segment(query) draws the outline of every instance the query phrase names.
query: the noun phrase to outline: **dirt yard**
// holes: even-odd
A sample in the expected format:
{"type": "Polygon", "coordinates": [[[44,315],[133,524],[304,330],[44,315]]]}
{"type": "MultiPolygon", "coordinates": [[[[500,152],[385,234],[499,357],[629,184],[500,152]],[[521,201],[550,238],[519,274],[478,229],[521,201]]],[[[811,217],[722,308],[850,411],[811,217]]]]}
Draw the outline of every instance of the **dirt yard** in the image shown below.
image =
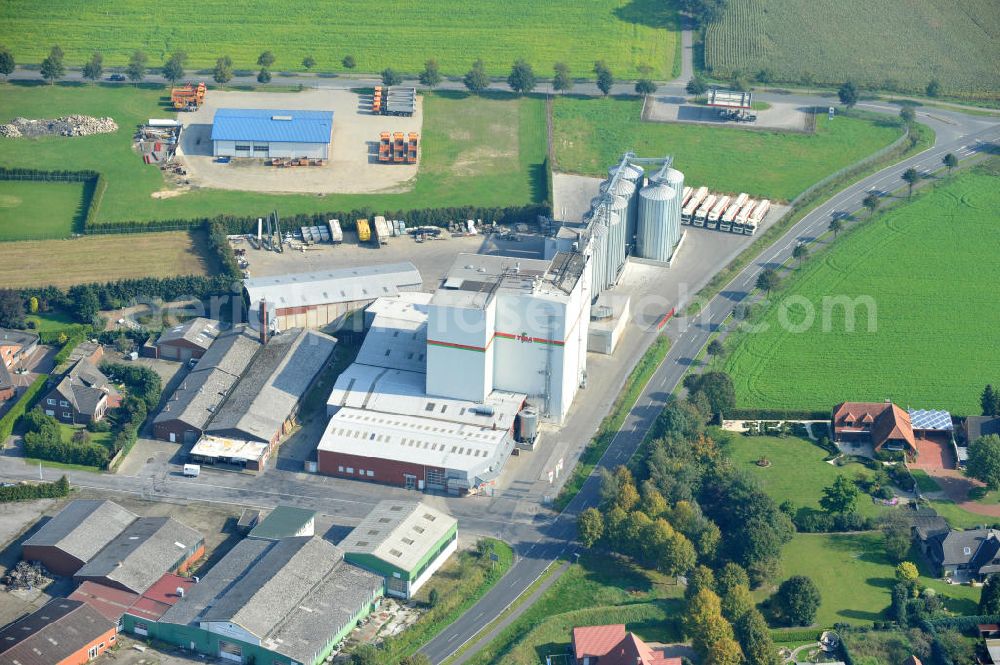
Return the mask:
{"type": "Polygon", "coordinates": [[[422,98],[417,98],[417,111],[413,117],[393,117],[376,115],[370,112],[370,98],[348,90],[311,90],[297,93],[240,92],[210,91],[202,108],[196,112],[178,114],[185,128],[177,158],[186,166],[192,186],[264,192],[355,193],[407,191],[419,165],[390,165],[378,163],[375,158],[380,132],[420,132],[422,125],[422,98]],[[216,109],[233,107],[259,109],[294,110],[330,110],[334,112],[331,158],[326,166],[283,168],[266,166],[259,160],[234,160],[227,164],[216,163],[212,158],[211,127],[216,109]]]}

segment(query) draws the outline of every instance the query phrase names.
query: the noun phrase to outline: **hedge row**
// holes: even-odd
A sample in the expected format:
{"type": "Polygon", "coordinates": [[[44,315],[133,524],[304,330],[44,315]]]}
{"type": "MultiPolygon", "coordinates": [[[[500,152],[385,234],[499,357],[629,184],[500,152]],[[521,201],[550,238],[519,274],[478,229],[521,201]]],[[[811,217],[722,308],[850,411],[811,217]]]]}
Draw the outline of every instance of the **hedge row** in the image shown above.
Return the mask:
{"type": "Polygon", "coordinates": [[[803,642],[818,641],[820,635],[820,631],[813,629],[791,629],[789,630],[770,630],[772,638],[775,642],[789,643],[787,642],[803,642]]]}
{"type": "Polygon", "coordinates": [[[830,418],[830,412],[788,409],[748,409],[736,408],[726,412],[726,418],[732,420],[822,420],[830,418]]]}
{"type": "Polygon", "coordinates": [[[22,484],[6,486],[0,486],[0,503],[33,500],[45,498],[55,498],[68,496],[70,487],[67,477],[63,475],[59,480],[47,483],[27,484],[22,484]]]}
{"type": "Polygon", "coordinates": [[[89,192],[89,201],[82,231],[84,232],[96,224],[97,219],[97,215],[107,188],[107,181],[103,174],[98,174],[96,178],[88,182],[89,192]]]}
{"type": "Polygon", "coordinates": [[[13,433],[13,429],[19,418],[27,412],[33,401],[46,386],[48,375],[44,374],[40,374],[33,382],[17,402],[0,420],[0,449],[5,441],[13,433]]]}
{"type": "Polygon", "coordinates": [[[48,181],[88,182],[98,179],[101,173],[91,170],[74,171],[58,170],[44,170],[25,168],[6,168],[0,167],[0,180],[25,180],[48,181]]]}

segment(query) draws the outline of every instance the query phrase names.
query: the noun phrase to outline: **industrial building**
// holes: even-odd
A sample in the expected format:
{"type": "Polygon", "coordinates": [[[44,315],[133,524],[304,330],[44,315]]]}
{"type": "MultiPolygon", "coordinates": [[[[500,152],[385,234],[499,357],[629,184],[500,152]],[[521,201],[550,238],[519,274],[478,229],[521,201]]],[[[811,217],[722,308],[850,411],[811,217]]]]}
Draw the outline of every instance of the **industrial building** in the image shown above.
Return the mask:
{"type": "Polygon", "coordinates": [[[372,303],[376,298],[396,295],[401,292],[422,290],[422,278],[412,262],[403,262],[321,272],[244,279],[244,290],[247,300],[250,321],[261,321],[260,302],[267,302],[269,324],[279,331],[294,327],[319,328],[340,323],[347,315],[372,303]]]}
{"type": "Polygon", "coordinates": [[[211,136],[214,157],[238,157],[263,159],[280,158],[300,158],[329,159],[334,113],[330,111],[299,111],[256,109],[217,109],[213,119],[211,136]]]}
{"type": "Polygon", "coordinates": [[[81,582],[89,580],[114,588],[141,594],[166,573],[181,571],[204,555],[204,539],[197,531],[171,518],[163,517],[140,517],[130,524],[109,542],[81,568],[74,575],[74,580],[81,582]]]}
{"type": "Polygon", "coordinates": [[[457,520],[442,512],[415,501],[411,502],[389,500],[380,502],[340,544],[345,553],[345,560],[385,577],[386,594],[409,600],[457,549],[457,520]]]}
{"type": "Polygon", "coordinates": [[[19,619],[0,630],[0,665],[82,665],[94,659],[116,645],[117,625],[86,604],[77,600],[55,598],[34,612],[19,619]]]}
{"type": "Polygon", "coordinates": [[[188,321],[164,330],[156,341],[157,358],[180,361],[184,362],[202,357],[220,333],[220,322],[202,317],[197,317],[188,321]]]}
{"type": "Polygon", "coordinates": [[[22,544],[22,556],[24,560],[40,562],[45,568],[56,575],[69,576],[75,573],[139,517],[134,513],[109,500],[78,499],[70,502],[61,511],[46,522],[22,544]]]}
{"type": "Polygon", "coordinates": [[[295,537],[278,540],[246,539],[237,544],[157,620],[128,620],[126,628],[143,635],[230,662],[284,665],[321,663],[356,625],[374,609],[383,593],[384,583],[381,577],[344,562],[344,551],[319,537],[295,537]]]}
{"type": "Polygon", "coordinates": [[[284,505],[280,505],[275,508],[249,532],[248,537],[266,540],[278,540],[294,537],[313,537],[315,530],[315,511],[284,505]]]}
{"type": "Polygon", "coordinates": [[[83,581],[68,599],[84,602],[124,630],[144,636],[146,634],[134,629],[134,622],[156,621],[172,606],[182,598],[196,583],[195,578],[166,573],[141,594],[112,587],[93,581],[83,581]]]}

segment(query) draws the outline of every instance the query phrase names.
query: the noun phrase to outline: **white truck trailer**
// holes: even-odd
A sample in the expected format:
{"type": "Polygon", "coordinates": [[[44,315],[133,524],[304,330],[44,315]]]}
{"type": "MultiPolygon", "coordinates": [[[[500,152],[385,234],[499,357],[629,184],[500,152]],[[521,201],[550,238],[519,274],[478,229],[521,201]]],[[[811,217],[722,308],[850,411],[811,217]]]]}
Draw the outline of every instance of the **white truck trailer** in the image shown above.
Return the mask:
{"type": "Polygon", "coordinates": [[[746,193],[740,193],[736,198],[729,206],[724,214],[720,219],[719,224],[719,230],[724,231],[732,231],[733,223],[738,213],[745,205],[749,198],[746,193]]]}
{"type": "Polygon", "coordinates": [[[700,227],[705,227],[708,215],[714,207],[718,199],[717,195],[708,195],[698,208],[694,215],[693,222],[693,226],[700,227]]]}
{"type": "Polygon", "coordinates": [[[339,244],[343,242],[343,232],[339,220],[335,219],[331,220],[328,220],[328,225],[330,232],[330,241],[334,244],[339,244]]]}
{"type": "Polygon", "coordinates": [[[770,201],[765,199],[760,201],[751,213],[748,218],[747,224],[744,228],[744,233],[748,235],[754,235],[757,230],[763,223],[770,208],[770,201]]]}
{"type": "Polygon", "coordinates": [[[691,224],[695,213],[701,203],[708,194],[708,187],[702,187],[691,194],[684,206],[682,212],[682,223],[687,224],[691,224]]]}
{"type": "Polygon", "coordinates": [[[717,229],[719,226],[719,221],[723,214],[726,212],[731,200],[731,196],[725,195],[720,197],[709,213],[706,219],[706,228],[717,229]]]}

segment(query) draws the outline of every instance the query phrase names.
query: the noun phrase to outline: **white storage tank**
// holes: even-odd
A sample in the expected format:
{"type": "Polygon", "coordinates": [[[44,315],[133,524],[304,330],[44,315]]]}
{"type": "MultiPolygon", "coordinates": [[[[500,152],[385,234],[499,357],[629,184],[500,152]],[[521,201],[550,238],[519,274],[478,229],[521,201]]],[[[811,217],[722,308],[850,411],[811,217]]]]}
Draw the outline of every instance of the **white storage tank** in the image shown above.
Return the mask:
{"type": "Polygon", "coordinates": [[[610,212],[609,223],[609,235],[608,250],[611,267],[611,276],[613,281],[621,271],[625,263],[626,257],[626,250],[629,240],[627,229],[628,225],[628,216],[633,207],[632,198],[617,196],[607,205],[610,212]]]}
{"type": "Polygon", "coordinates": [[[607,289],[607,228],[602,222],[595,220],[591,227],[592,236],[591,243],[591,292],[593,297],[607,289]]]}
{"type": "MultiPolygon", "coordinates": [[[[627,163],[622,170],[622,178],[630,181],[634,183],[641,184],[641,180],[644,174],[644,171],[642,167],[638,165],[630,163],[627,163]]],[[[608,177],[610,181],[618,172],[621,165],[617,164],[608,169],[608,177]]]]}
{"type": "Polygon", "coordinates": [[[680,233],[680,198],[678,192],[665,184],[659,184],[644,187],[639,193],[639,222],[637,232],[637,252],[640,257],[663,262],[670,260],[674,247],[677,243],[680,233]]]}
{"type": "Polygon", "coordinates": [[[612,181],[604,181],[601,186],[601,192],[605,194],[626,198],[629,203],[627,210],[624,214],[626,245],[630,246],[633,244],[637,226],[638,206],[638,189],[635,183],[622,177],[615,181],[614,187],[610,186],[612,181]]]}

